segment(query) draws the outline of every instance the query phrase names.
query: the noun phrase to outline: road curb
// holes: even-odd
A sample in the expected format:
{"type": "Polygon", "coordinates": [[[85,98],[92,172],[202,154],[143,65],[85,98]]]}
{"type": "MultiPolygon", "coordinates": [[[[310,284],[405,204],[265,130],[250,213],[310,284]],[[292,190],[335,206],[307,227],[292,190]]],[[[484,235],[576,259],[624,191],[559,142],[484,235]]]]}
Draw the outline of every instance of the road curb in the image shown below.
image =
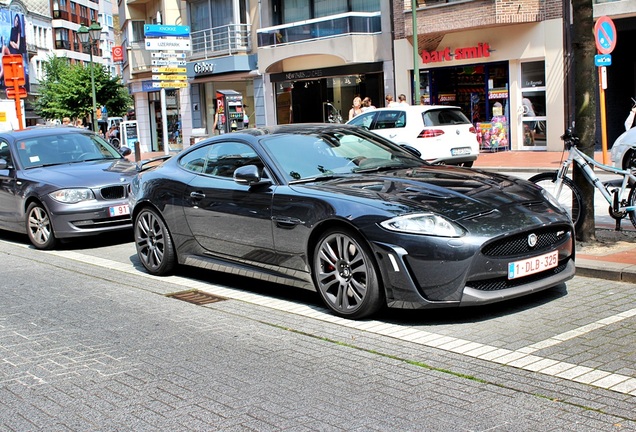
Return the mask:
{"type": "Polygon", "coordinates": [[[577,258],[576,261],[576,274],[580,276],[597,278],[601,279],[631,283],[636,283],[636,265],[630,264],[625,264],[594,260],[577,258]]]}

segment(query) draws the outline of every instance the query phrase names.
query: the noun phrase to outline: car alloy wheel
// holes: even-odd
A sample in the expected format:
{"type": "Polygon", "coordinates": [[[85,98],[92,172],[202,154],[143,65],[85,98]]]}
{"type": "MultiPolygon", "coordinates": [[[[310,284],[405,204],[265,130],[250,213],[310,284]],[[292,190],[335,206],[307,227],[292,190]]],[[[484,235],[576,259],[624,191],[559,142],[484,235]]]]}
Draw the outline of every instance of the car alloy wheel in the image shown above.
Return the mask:
{"type": "Polygon", "coordinates": [[[52,228],[51,218],[45,208],[40,203],[34,203],[29,204],[26,215],[26,222],[27,234],[32,244],[38,249],[46,250],[53,249],[56,243],[56,238],[52,228]]]}
{"type": "Polygon", "coordinates": [[[383,290],[378,279],[376,268],[371,254],[365,244],[354,235],[342,230],[333,230],[327,232],[322,236],[315,249],[313,271],[316,285],[323,300],[337,315],[348,318],[361,318],[372,314],[379,310],[384,304],[383,290]]]}
{"type": "Polygon", "coordinates": [[[172,239],[167,227],[158,213],[152,209],[148,208],[140,211],[140,213],[136,216],[134,226],[134,236],[137,253],[140,260],[148,272],[154,275],[164,275],[170,273],[174,268],[176,264],[176,259],[172,239]]]}

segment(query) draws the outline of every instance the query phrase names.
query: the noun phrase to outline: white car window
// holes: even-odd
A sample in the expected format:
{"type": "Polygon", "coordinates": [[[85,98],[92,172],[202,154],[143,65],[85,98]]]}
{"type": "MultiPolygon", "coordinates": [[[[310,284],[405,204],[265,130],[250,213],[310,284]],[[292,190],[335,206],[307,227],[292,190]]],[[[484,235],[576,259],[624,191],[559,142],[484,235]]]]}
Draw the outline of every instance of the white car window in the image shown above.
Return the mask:
{"type": "Polygon", "coordinates": [[[375,115],[375,113],[371,112],[367,113],[363,113],[357,116],[350,121],[350,124],[352,124],[370,129],[375,115]]]}
{"type": "Polygon", "coordinates": [[[374,129],[404,128],[406,124],[406,115],[404,111],[383,111],[379,113],[374,129]]]}
{"type": "Polygon", "coordinates": [[[441,110],[431,110],[423,112],[422,115],[425,126],[443,126],[459,124],[466,124],[470,123],[464,114],[458,109],[443,109],[441,110]]]}

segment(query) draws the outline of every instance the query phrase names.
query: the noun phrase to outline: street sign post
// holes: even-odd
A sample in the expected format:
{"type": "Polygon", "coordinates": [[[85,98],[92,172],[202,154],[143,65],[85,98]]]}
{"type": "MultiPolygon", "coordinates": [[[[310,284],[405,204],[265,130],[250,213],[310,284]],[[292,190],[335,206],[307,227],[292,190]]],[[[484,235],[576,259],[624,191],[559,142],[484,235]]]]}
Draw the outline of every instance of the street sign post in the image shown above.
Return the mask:
{"type": "Polygon", "coordinates": [[[18,120],[19,129],[23,129],[24,125],[20,99],[27,97],[27,90],[23,87],[26,83],[23,60],[23,56],[20,54],[6,54],[2,56],[2,62],[7,98],[12,98],[15,102],[15,107],[18,120]]]}
{"type": "Polygon", "coordinates": [[[612,20],[606,16],[602,16],[595,22],[594,31],[596,45],[599,55],[595,56],[595,65],[599,67],[599,99],[601,123],[601,138],[603,161],[604,165],[609,163],[607,139],[605,95],[605,90],[607,87],[607,81],[606,66],[611,65],[611,58],[610,54],[615,48],[617,41],[617,34],[615,26],[612,20]]]}
{"type": "MultiPolygon", "coordinates": [[[[188,69],[178,66],[186,66],[186,55],[183,51],[191,51],[190,27],[182,25],[148,24],[144,26],[145,46],[146,50],[160,52],[152,52],[152,88],[160,88],[161,104],[161,116],[163,131],[163,142],[165,154],[169,154],[169,148],[168,129],[166,109],[166,88],[184,88],[188,86],[186,73],[188,69]]],[[[158,21],[161,22],[161,17],[158,13],[158,21]]]]}

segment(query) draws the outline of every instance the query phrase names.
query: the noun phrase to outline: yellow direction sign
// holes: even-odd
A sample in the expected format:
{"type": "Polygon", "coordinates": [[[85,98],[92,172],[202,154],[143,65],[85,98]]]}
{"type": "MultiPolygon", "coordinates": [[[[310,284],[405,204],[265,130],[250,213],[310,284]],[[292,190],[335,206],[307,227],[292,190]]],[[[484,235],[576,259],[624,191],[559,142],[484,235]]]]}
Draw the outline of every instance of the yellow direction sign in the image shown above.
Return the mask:
{"type": "Polygon", "coordinates": [[[152,84],[154,88],[184,88],[188,86],[188,83],[186,82],[177,81],[173,82],[166,81],[162,81],[160,82],[153,82],[152,84]]]}
{"type": "Polygon", "coordinates": [[[187,75],[152,75],[152,79],[155,80],[162,80],[160,81],[167,80],[185,81],[188,79],[187,75]]]}
{"type": "Polygon", "coordinates": [[[187,69],[186,68],[176,67],[153,67],[152,69],[152,73],[186,73],[187,69]]]}

